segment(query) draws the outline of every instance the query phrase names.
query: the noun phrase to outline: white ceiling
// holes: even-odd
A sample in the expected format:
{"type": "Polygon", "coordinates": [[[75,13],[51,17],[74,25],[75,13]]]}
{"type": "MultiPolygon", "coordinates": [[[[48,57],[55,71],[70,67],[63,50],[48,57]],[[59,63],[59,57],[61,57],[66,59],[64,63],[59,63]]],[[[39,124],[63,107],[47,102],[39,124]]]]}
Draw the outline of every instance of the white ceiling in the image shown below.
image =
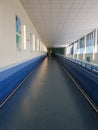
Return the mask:
{"type": "Polygon", "coordinates": [[[98,0],[20,0],[33,23],[40,35],[44,43],[45,43],[47,47],[62,47],[66,45],[67,44],[71,44],[69,43],[73,42],[89,32],[98,27],[98,0]]]}

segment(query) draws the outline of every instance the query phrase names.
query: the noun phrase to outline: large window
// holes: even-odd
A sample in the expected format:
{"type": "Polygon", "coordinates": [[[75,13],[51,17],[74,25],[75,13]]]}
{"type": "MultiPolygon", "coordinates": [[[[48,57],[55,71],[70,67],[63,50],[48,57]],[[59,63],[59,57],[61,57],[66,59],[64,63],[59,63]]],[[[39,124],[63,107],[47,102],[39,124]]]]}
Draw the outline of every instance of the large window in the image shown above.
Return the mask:
{"type": "Polygon", "coordinates": [[[66,47],[66,54],[67,56],[75,54],[74,53],[74,43],[70,44],[70,45],[66,47]]]}
{"type": "Polygon", "coordinates": [[[80,43],[79,50],[79,54],[83,54],[85,45],[84,38],[84,37],[80,39],[80,43]]]}
{"type": "Polygon", "coordinates": [[[69,55],[71,54],[71,47],[73,46],[70,45],[66,47],[66,54],[69,55]]]}
{"type": "Polygon", "coordinates": [[[73,55],[74,53],[74,43],[73,43],[70,45],[71,49],[70,54],[73,55]]]}
{"type": "Polygon", "coordinates": [[[93,32],[87,35],[86,40],[86,53],[93,53],[94,41],[95,34],[94,31],[93,32]]]}
{"type": "Polygon", "coordinates": [[[77,40],[74,44],[74,54],[77,54],[78,52],[78,42],[77,40]]]}
{"type": "Polygon", "coordinates": [[[70,49],[68,45],[66,48],[66,55],[69,55],[70,49]]]}

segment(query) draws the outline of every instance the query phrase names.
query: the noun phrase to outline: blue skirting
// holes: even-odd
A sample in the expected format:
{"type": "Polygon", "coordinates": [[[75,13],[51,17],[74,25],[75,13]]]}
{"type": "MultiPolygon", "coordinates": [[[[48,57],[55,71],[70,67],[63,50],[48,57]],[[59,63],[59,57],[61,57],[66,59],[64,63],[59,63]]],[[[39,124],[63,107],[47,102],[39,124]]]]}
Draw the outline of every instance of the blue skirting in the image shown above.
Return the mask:
{"type": "Polygon", "coordinates": [[[46,56],[47,55],[43,55],[41,56],[40,56],[31,60],[25,62],[17,65],[8,69],[4,71],[0,72],[0,104],[9,96],[22,81],[22,79],[23,81],[25,77],[34,69],[36,65],[42,61],[46,56]]]}
{"type": "Polygon", "coordinates": [[[57,58],[63,65],[74,79],[81,88],[88,96],[95,105],[98,106],[98,73],[96,73],[92,71],[87,68],[80,65],[70,60],[69,60],[63,56],[61,55],[56,55],[57,58]]]}

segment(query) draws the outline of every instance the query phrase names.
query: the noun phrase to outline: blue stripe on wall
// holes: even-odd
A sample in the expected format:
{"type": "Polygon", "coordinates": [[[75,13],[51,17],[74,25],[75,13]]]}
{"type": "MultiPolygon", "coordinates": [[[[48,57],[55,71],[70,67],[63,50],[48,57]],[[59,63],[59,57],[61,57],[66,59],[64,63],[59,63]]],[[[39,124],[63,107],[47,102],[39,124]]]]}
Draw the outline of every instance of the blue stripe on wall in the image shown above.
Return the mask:
{"type": "MultiPolygon", "coordinates": [[[[98,73],[96,73],[92,71],[91,71],[84,67],[78,64],[67,59],[62,55],[56,55],[57,59],[62,63],[65,68],[70,74],[81,88],[88,96],[98,108],[98,73]]],[[[98,70],[98,67],[97,68],[98,70]]]]}
{"type": "Polygon", "coordinates": [[[8,69],[4,70],[1,72],[0,73],[0,104],[12,93],[17,86],[18,85],[19,85],[26,76],[34,69],[36,65],[42,61],[46,56],[47,55],[43,55],[38,57],[25,62],[17,65],[8,69]]]}

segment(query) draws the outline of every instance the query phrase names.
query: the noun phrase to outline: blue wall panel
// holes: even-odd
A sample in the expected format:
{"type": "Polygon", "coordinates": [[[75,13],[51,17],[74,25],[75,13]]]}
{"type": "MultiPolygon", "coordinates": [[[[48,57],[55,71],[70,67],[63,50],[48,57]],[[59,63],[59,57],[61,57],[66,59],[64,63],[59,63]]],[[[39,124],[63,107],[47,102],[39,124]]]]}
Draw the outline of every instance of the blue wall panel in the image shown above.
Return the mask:
{"type": "MultiPolygon", "coordinates": [[[[87,70],[89,69],[78,64],[77,63],[70,60],[61,55],[56,55],[57,58],[63,65],[71,75],[81,88],[82,90],[86,92],[86,93],[90,98],[96,105],[97,107],[98,105],[98,73],[96,73],[90,70],[87,70]]],[[[91,68],[96,68],[97,71],[98,69],[98,67],[91,66],[91,68]]]]}
{"type": "Polygon", "coordinates": [[[0,75],[0,105],[13,91],[22,81],[34,68],[34,67],[42,61],[46,56],[47,55],[43,55],[28,61],[20,64],[11,68],[1,72],[0,75]]]}

